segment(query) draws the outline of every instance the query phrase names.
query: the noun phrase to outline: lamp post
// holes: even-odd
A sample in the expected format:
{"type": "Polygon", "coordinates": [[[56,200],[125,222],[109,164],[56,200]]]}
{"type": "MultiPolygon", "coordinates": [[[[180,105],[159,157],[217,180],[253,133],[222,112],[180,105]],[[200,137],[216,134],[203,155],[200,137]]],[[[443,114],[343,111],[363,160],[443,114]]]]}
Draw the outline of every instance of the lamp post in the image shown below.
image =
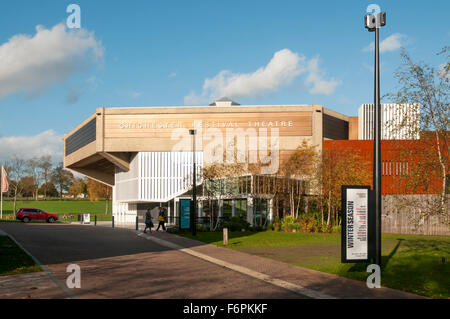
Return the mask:
{"type": "Polygon", "coordinates": [[[190,130],[189,129],[189,134],[193,136],[193,194],[192,196],[193,208],[191,212],[191,227],[192,235],[196,237],[196,230],[197,208],[196,187],[196,135],[197,131],[194,129],[190,130]]]}
{"type": "Polygon", "coordinates": [[[375,241],[374,245],[375,249],[374,263],[381,267],[381,216],[382,210],[381,206],[382,202],[381,191],[381,115],[380,92],[379,59],[379,28],[386,25],[386,12],[380,12],[375,15],[371,14],[367,14],[365,17],[365,26],[369,32],[375,32],[375,50],[374,83],[374,103],[373,144],[374,148],[373,155],[373,186],[375,210],[375,241]]]}

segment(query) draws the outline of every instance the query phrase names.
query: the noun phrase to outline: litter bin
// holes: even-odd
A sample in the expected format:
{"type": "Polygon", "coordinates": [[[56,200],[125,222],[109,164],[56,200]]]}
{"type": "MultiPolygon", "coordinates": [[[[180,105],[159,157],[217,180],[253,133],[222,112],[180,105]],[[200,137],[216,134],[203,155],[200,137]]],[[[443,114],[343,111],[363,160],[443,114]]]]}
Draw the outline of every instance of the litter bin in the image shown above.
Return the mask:
{"type": "Polygon", "coordinates": [[[82,223],[83,224],[90,224],[90,214],[83,214],[81,215],[82,219],[81,221],[82,223]]]}

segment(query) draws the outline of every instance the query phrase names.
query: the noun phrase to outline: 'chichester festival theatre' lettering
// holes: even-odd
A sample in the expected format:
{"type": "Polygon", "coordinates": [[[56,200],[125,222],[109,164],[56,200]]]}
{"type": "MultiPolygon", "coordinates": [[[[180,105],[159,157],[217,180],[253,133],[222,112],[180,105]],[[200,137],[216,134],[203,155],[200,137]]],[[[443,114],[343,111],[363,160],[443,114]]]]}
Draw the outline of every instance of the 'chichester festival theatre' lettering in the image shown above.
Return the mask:
{"type": "MultiPolygon", "coordinates": [[[[183,122],[163,122],[153,121],[151,122],[121,122],[119,125],[120,129],[168,129],[183,128],[183,122]]],[[[249,121],[246,123],[242,123],[241,125],[249,127],[259,128],[264,127],[270,128],[281,127],[293,127],[294,125],[293,121],[277,121],[249,121]]],[[[191,125],[191,127],[204,128],[236,128],[240,127],[240,123],[236,122],[205,121],[194,121],[191,125]]]]}

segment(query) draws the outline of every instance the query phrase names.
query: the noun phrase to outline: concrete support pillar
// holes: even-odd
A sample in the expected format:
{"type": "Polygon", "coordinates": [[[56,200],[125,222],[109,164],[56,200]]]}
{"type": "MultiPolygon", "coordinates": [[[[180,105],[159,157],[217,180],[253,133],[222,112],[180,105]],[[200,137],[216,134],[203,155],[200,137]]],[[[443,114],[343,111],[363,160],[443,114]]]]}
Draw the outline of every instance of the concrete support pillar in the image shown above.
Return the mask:
{"type": "MultiPolygon", "coordinates": [[[[170,202],[172,201],[168,201],[167,206],[168,204],[167,209],[167,217],[169,217],[171,216],[171,211],[170,202]]],[[[171,221],[171,218],[167,218],[169,219],[166,221],[171,221]]]]}
{"type": "Polygon", "coordinates": [[[198,217],[201,217],[203,213],[203,202],[202,200],[198,200],[198,217]]]}
{"type": "Polygon", "coordinates": [[[254,201],[252,197],[247,197],[247,221],[249,224],[253,226],[253,222],[254,208],[253,203],[254,201]]]}

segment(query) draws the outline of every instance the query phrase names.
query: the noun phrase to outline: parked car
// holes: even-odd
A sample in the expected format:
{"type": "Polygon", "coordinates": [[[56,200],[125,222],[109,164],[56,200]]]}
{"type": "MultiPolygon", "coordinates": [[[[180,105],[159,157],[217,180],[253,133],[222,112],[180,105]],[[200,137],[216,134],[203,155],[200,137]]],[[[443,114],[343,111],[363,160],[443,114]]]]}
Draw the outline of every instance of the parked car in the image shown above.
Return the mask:
{"type": "Polygon", "coordinates": [[[16,218],[16,219],[20,220],[23,222],[27,223],[32,220],[44,220],[50,223],[52,223],[58,220],[58,216],[55,214],[48,213],[40,209],[30,208],[21,208],[17,211],[16,218]]]}

